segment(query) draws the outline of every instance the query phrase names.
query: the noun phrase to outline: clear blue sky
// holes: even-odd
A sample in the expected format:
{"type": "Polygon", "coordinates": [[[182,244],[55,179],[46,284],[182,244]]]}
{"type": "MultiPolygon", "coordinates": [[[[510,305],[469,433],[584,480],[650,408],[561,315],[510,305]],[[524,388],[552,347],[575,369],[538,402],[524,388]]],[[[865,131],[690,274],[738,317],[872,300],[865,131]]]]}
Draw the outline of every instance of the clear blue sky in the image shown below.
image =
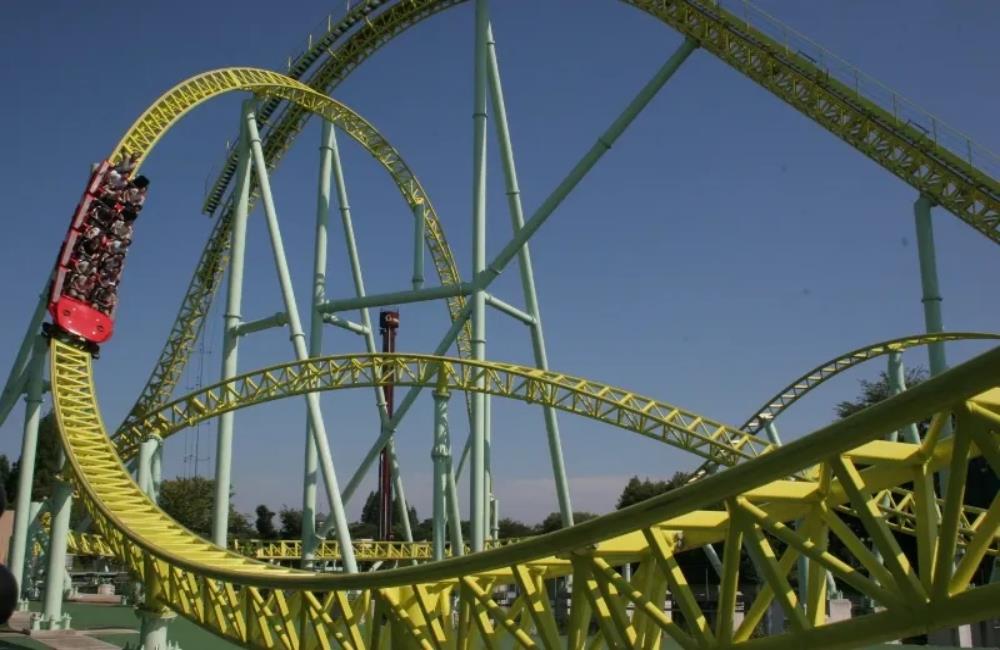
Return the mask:
{"type": "MultiPolygon", "coordinates": [[[[861,345],[923,329],[912,211],[915,191],[705,52],[696,53],[531,242],[552,368],[623,386],[737,425],[784,383],[821,361],[861,345]]],[[[158,95],[188,76],[217,67],[243,65],[280,68],[310,29],[344,1],[209,3],[52,2],[5,4],[0,14],[5,145],[0,177],[6,212],[0,269],[6,282],[0,365],[6,375],[41,283],[50,268],[91,162],[106,156],[130,124],[158,95]]],[[[680,42],[678,34],[623,3],[554,1],[494,3],[493,18],[526,211],[536,206],[680,42]]],[[[992,44],[1000,19],[997,3],[922,1],[810,3],[773,0],[762,7],[992,148],[1000,150],[1000,62],[992,44]]],[[[236,129],[240,96],[233,94],[197,109],[165,138],[144,169],[154,182],[125,275],[117,334],[96,368],[105,420],[116,424],[131,405],[158,355],[211,224],[199,211],[203,192],[236,129]]],[[[372,121],[400,150],[429,190],[465,274],[470,268],[472,3],[428,19],[382,49],[352,74],[335,95],[372,121]]],[[[692,456],[612,428],[565,416],[560,420],[577,509],[608,510],[631,474],[661,478],[698,463],[692,456]]],[[[248,512],[258,502],[299,507],[304,411],[296,400],[239,413],[234,478],[237,506],[248,512]]],[[[410,216],[387,176],[359,147],[342,138],[351,201],[369,292],[397,290],[409,285],[410,216]]],[[[935,214],[946,327],[957,330],[995,330],[1000,313],[991,281],[1000,271],[1000,254],[994,244],[940,209],[935,214]]],[[[532,521],[555,509],[540,413],[534,407],[496,402],[493,456],[503,514],[532,521]]],[[[309,295],[319,127],[312,123],[275,175],[274,186],[300,303],[309,295]]],[[[341,483],[378,432],[370,390],[323,397],[341,483]]],[[[398,440],[409,493],[423,516],[429,516],[431,415],[425,398],[404,425],[398,440]]],[[[244,317],[259,318],[281,307],[259,210],[253,219],[244,317]]],[[[791,410],[780,424],[789,440],[831,420],[833,404],[856,393],[858,379],[877,374],[879,364],[843,378],[791,410]]],[[[429,351],[447,326],[443,304],[404,307],[399,350],[429,351]]],[[[527,363],[531,350],[524,327],[493,314],[489,324],[488,357],[527,363]]],[[[292,357],[285,334],[273,332],[244,340],[240,367],[250,369],[292,357]]],[[[495,150],[490,160],[490,251],[496,252],[511,234],[495,150]]],[[[221,308],[213,308],[207,353],[195,359],[181,389],[218,378],[221,308]]],[[[192,474],[195,433],[168,441],[166,474],[192,474]]],[[[352,293],[344,251],[335,228],[330,257],[331,296],[352,293]]],[[[0,429],[0,451],[16,457],[20,443],[20,412],[0,429]]],[[[361,352],[361,340],[335,329],[326,337],[328,353],[361,352]]],[[[206,475],[214,455],[214,424],[201,427],[199,472],[206,475]]],[[[495,284],[495,294],[522,305],[514,267],[495,284]]],[[[948,353],[955,363],[984,348],[957,344],[948,353]]],[[[454,416],[454,438],[463,441],[466,427],[454,416]]],[[[909,364],[927,363],[920,350],[906,355],[909,364]]]]}

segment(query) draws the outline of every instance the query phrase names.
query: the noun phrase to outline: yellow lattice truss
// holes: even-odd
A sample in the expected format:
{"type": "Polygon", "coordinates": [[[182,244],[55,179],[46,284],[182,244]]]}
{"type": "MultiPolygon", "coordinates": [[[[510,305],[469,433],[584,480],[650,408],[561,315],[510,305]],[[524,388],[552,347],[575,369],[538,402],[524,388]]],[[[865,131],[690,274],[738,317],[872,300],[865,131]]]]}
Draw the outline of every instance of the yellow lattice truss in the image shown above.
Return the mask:
{"type": "MultiPolygon", "coordinates": [[[[1000,495],[985,509],[970,508],[962,502],[968,462],[978,455],[1000,474],[1000,390],[995,389],[1000,350],[988,353],[915,389],[779,449],[755,435],[756,427],[734,428],[660,401],[582,378],[498,363],[413,355],[333,357],[269,368],[164,404],[176,383],[226,262],[228,212],[213,231],[159,364],[136,406],[113,440],[100,419],[89,354],[56,340],[51,343],[51,382],[57,420],[74,479],[99,535],[73,537],[78,552],[114,556],[145,585],[149,607],[168,607],[222,636],[256,648],[658,647],[667,638],[684,648],[857,646],[998,615],[1000,585],[973,586],[972,576],[1000,542],[1000,495]],[[546,405],[674,445],[728,469],[652,500],[574,527],[471,555],[369,574],[317,574],[280,566],[300,549],[281,543],[224,550],[182,528],[145,496],[121,464],[145,434],[168,434],[226,411],[306,392],[375,385],[387,375],[399,385],[438,385],[546,405]],[[721,541],[723,565],[717,612],[704,611],[685,571],[683,553],[721,541]],[[836,623],[825,621],[826,572],[879,606],[874,614],[836,623]],[[750,556],[763,587],[747,602],[742,620],[736,618],[742,550],[750,556]],[[783,635],[751,640],[768,607],[776,601],[784,611],[790,627],[783,635]],[[921,445],[884,441],[886,433],[930,417],[931,427],[921,445]],[[560,584],[570,584],[568,613],[555,609],[548,594],[560,584]],[[904,554],[895,533],[907,533],[916,541],[916,558],[904,554]],[[946,497],[936,497],[933,477],[947,469],[946,497]],[[801,557],[808,559],[805,576],[793,571],[801,557]]],[[[998,240],[997,182],[915,134],[911,127],[886,120],[879,107],[858,104],[802,62],[790,66],[775,44],[711,3],[680,0],[633,3],[690,37],[994,240],[998,240]]],[[[410,208],[424,207],[427,239],[442,285],[460,282],[456,264],[425,192],[397,152],[368,122],[323,93],[391,37],[457,0],[413,0],[393,3],[359,27],[319,66],[307,85],[267,70],[242,68],[213,71],[187,80],[164,95],[130,128],[111,158],[133,151],[144,158],[172,124],[197,105],[221,93],[240,90],[287,102],[288,109],[266,132],[266,159],[275,166],[309,115],[320,115],[349,133],[388,170],[410,208]]],[[[420,547],[375,546],[361,560],[422,559],[420,547]]],[[[463,310],[461,297],[448,301],[452,319],[463,310]]],[[[467,330],[457,343],[461,357],[469,350],[467,330]]]]}
{"type": "MultiPolygon", "coordinates": [[[[149,596],[219,634],[255,648],[352,647],[440,647],[484,643],[492,647],[510,637],[517,647],[581,647],[594,641],[589,624],[597,622],[597,637],[610,647],[657,647],[664,635],[686,648],[755,644],[749,638],[774,599],[785,609],[791,628],[768,645],[795,647],[877,641],[995,615],[1000,585],[971,586],[972,575],[998,538],[1000,496],[973,521],[962,517],[962,499],[969,458],[982,453],[996,472],[1000,467],[998,390],[989,391],[1000,366],[1000,350],[990,352],[879,406],[692,485],[591,522],[484,553],[378,573],[347,575],[314,574],[259,562],[215,546],[180,527],[148,499],[129,476],[103,426],[94,394],[90,354],[55,340],[51,346],[53,395],[60,431],[84,503],[115,556],[146,584],[149,596]],[[677,557],[682,551],[725,540],[719,610],[712,621],[701,610],[677,557]],[[911,564],[881,514],[879,502],[886,489],[913,482],[912,513],[919,560],[911,564]],[[887,608],[880,613],[826,625],[823,571],[887,608]],[[739,582],[739,547],[748,551],[766,585],[748,605],[743,621],[736,626],[732,608],[739,582]],[[882,441],[889,431],[932,415],[931,429],[921,445],[882,441]],[[547,593],[552,579],[573,575],[569,617],[562,620],[551,607],[547,593]],[[807,602],[800,606],[788,575],[801,554],[812,561],[807,602]],[[849,504],[885,563],[862,542],[837,510],[849,504]],[[931,476],[946,467],[951,473],[944,508],[936,508],[931,476]],[[830,539],[839,538],[852,557],[849,563],[825,550],[830,539]],[[498,587],[517,585],[517,596],[508,604],[493,596],[498,587]],[[667,592],[684,622],[675,622],[662,606],[667,592]],[[946,419],[954,418],[954,436],[943,439],[939,433],[946,419]],[[960,533],[967,538],[964,556],[954,563],[960,533]],[[619,568],[628,563],[638,567],[627,580],[619,568]],[[795,474],[815,476],[814,480],[786,480],[795,474]],[[774,549],[779,540],[786,548],[779,556],[774,549]]],[[[365,365],[398,363],[398,358],[344,359],[345,377],[365,378],[365,365]]],[[[432,382],[456,360],[424,358],[425,381],[432,382]]],[[[518,382],[489,382],[495,395],[528,390],[518,382]]],[[[499,378],[509,371],[505,365],[482,364],[499,378]]]]}

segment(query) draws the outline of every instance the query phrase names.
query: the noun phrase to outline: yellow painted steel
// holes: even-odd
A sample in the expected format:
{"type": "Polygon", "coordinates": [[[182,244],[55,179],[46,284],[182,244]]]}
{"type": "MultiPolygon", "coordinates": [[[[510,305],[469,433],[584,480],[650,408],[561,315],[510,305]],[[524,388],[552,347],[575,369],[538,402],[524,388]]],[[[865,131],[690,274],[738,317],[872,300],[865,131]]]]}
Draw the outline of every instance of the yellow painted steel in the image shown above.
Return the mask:
{"type": "Polygon", "coordinates": [[[770,399],[749,418],[740,428],[756,434],[770,421],[774,420],[777,416],[805,395],[833,377],[864,362],[895,352],[901,352],[909,348],[953,341],[980,340],[1000,340],[1000,334],[972,332],[943,332],[913,335],[876,343],[848,352],[822,364],[795,379],[770,399]]]}
{"type": "MultiPolygon", "coordinates": [[[[59,431],[80,496],[102,539],[78,542],[106,548],[145,585],[150,607],[168,607],[224,637],[257,648],[539,646],[566,643],[570,646],[655,647],[664,635],[684,647],[724,647],[746,644],[771,600],[777,598],[793,621],[790,630],[765,641],[768,647],[856,646],[998,615],[1000,585],[974,586],[969,581],[978,561],[996,551],[1000,522],[997,503],[978,513],[963,508],[961,482],[970,457],[981,454],[1000,474],[995,378],[1000,370],[1000,350],[992,351],[895,398],[777,450],[752,434],[648,398],[587,380],[505,364],[413,355],[333,357],[271,368],[159,408],[176,381],[223,266],[228,227],[221,219],[196,273],[187,304],[154,376],[156,382],[121,430],[117,446],[129,454],[139,434],[170,430],[233,408],[300,392],[375,384],[391,365],[396,384],[430,383],[445,368],[450,386],[469,391],[483,375],[489,394],[545,404],[658,439],[733,468],[638,505],[574,527],[484,552],[383,572],[349,575],[316,574],[260,562],[210,544],[169,519],[132,481],[99,415],[89,354],[57,340],[51,343],[51,384],[59,431]],[[730,610],[709,622],[701,612],[676,554],[727,539],[720,602],[735,602],[741,546],[756,558],[765,583],[738,627],[730,610]],[[801,552],[883,606],[886,611],[827,626],[821,598],[811,595],[801,610],[787,576],[801,552]],[[877,444],[887,432],[933,415],[935,421],[920,448],[877,444]],[[574,576],[569,619],[561,620],[541,595],[553,578],[574,576]],[[845,523],[838,511],[848,505],[888,561],[884,567],[845,523]],[[946,468],[952,478],[947,498],[936,508],[926,480],[946,468]],[[889,529],[908,529],[918,538],[919,562],[909,562],[889,529]],[[659,606],[667,589],[686,615],[681,623],[671,620],[659,606]],[[839,537],[852,556],[847,563],[824,550],[828,537],[839,537]],[[494,589],[517,582],[522,594],[506,604],[494,589]],[[939,429],[954,415],[954,436],[942,440],[939,429]],[[965,544],[969,560],[954,564],[954,550],[965,544]],[[638,567],[629,581],[619,568],[624,562],[638,567]],[[779,539],[787,546],[780,558],[772,550],[779,539]],[[899,488],[912,480],[916,488],[911,496],[899,488]],[[784,522],[807,521],[794,530],[784,522]]],[[[993,184],[890,125],[857,122],[857,107],[832,101],[823,82],[799,83],[796,70],[782,70],[767,48],[747,40],[724,14],[706,16],[700,2],[679,1],[640,4],[749,75],[770,60],[772,76],[759,82],[805,112],[812,111],[796,98],[802,88],[828,102],[829,115],[810,115],[830,129],[830,115],[844,119],[839,135],[994,239],[997,213],[993,184]]],[[[196,105],[225,91],[244,90],[289,101],[302,116],[321,114],[357,137],[378,136],[369,150],[390,170],[411,207],[427,198],[392,147],[355,113],[303,84],[265,70],[229,69],[204,74],[178,85],[146,112],[115,150],[145,153],[177,119],[196,105]]],[[[320,70],[349,70],[381,43],[421,18],[456,2],[413,1],[394,5],[355,32],[354,54],[320,70]]],[[[274,128],[268,159],[274,165],[305,117],[274,128]]],[[[442,261],[451,256],[442,233],[438,242],[442,261]]],[[[448,305],[453,318],[461,306],[448,305]]]]}
{"type": "MultiPolygon", "coordinates": [[[[996,179],[957,157],[914,128],[830,78],[823,70],[800,57],[716,3],[705,0],[624,0],[699,42],[703,48],[839,137],[996,242],[1000,242],[1000,188],[996,179]]],[[[328,94],[377,49],[419,22],[465,0],[369,0],[351,10],[302,56],[314,68],[304,85],[328,94]]],[[[129,421],[168,400],[183,370],[224,269],[228,247],[231,203],[227,203],[204,250],[168,339],[139,400],[130,412],[129,421]]],[[[263,131],[265,157],[270,167],[277,165],[311,114],[307,108],[288,102],[263,131]]],[[[231,153],[209,196],[205,210],[215,212],[235,169],[235,153],[231,153]]],[[[458,276],[446,245],[436,250],[428,215],[428,243],[436,269],[458,276]]],[[[463,331],[459,343],[460,357],[468,348],[468,331],[463,331]]]]}
{"type": "MultiPolygon", "coordinates": [[[[199,104],[224,93],[240,90],[283,99],[306,115],[319,115],[336,124],[371,154],[387,171],[411,210],[422,205],[425,223],[425,239],[435,270],[442,285],[459,284],[461,279],[455,259],[446,239],[438,216],[425,190],[397,150],[369,123],[345,105],[294,80],[271,71],[251,68],[232,68],[207,72],[182,82],[160,97],[131,127],[116,147],[111,157],[115,160],[125,152],[140,154],[140,163],[174,123],[199,104]]],[[[217,223],[202,254],[166,344],[143,390],[118,430],[129,428],[135,420],[169,399],[184,368],[223,273],[228,256],[231,213],[227,211],[217,223]]],[[[464,327],[455,343],[460,355],[467,356],[471,348],[469,327],[464,327]]],[[[450,316],[454,319],[463,308],[465,297],[457,296],[446,300],[450,316]]],[[[265,146],[266,159],[270,165],[275,153],[265,146]]],[[[253,202],[257,190],[250,195],[253,202]]]]}
{"type": "MultiPolygon", "coordinates": [[[[83,503],[116,557],[154,593],[159,602],[219,634],[251,647],[272,648],[367,647],[380,638],[401,648],[417,637],[434,646],[508,638],[518,647],[536,647],[529,633],[541,616],[545,626],[557,625],[555,614],[524,596],[505,606],[492,594],[495,587],[522,579],[525,571],[544,579],[574,575],[573,609],[596,614],[601,634],[610,645],[627,646],[649,632],[648,624],[686,647],[728,647],[697,614],[688,580],[677,563],[665,557],[731,536],[730,528],[740,530],[743,546],[761,558],[766,586],[751,604],[748,617],[764,610],[775,595],[789,608],[795,601],[786,576],[800,551],[842,573],[857,573],[817,550],[816,526],[793,530],[781,522],[808,517],[829,521],[832,534],[842,537],[858,564],[876,570],[871,579],[856,575],[853,584],[893,615],[876,614],[826,626],[823,611],[805,611],[787,633],[770,640],[780,648],[879,641],[997,614],[1000,585],[968,586],[965,567],[953,571],[952,556],[962,524],[960,502],[947,501],[939,516],[936,509],[915,509],[939,520],[938,550],[929,566],[908,564],[876,511],[880,493],[911,479],[914,469],[959,471],[980,448],[991,458],[998,447],[997,423],[977,413],[975,396],[992,387],[1000,364],[999,348],[879,405],[726,471],[638,505],[568,529],[490,551],[419,566],[367,574],[316,574],[260,563],[216,547],[180,527],[155,506],[130,478],[102,424],[93,387],[90,354],[57,340],[51,343],[53,398],[60,432],[83,503]],[[870,444],[905,423],[935,414],[939,423],[953,410],[959,414],[953,437],[928,436],[918,452],[871,454],[870,444]],[[666,620],[634,580],[659,575],[692,616],[682,625],[666,620]],[[879,567],[834,510],[850,501],[884,554],[892,558],[888,571],[879,567]],[[455,624],[436,603],[454,594],[474,625],[455,624]],[[819,463],[822,469],[808,474],[834,477],[811,483],[805,494],[782,478],[804,472],[819,463]],[[789,547],[779,561],[770,551],[774,531],[789,547]],[[631,583],[615,567],[627,561],[640,564],[631,583]],[[731,511],[698,510],[725,499],[731,511]],[[631,620],[623,616],[623,599],[636,605],[631,620]],[[922,587],[929,574],[934,590],[922,587]],[[779,498],[792,489],[796,498],[779,498]]],[[[975,553],[983,557],[984,541],[997,539],[996,508],[969,523],[975,553]]],[[[571,639],[588,637],[589,616],[575,615],[566,623],[571,639]]],[[[724,560],[723,586],[737,584],[738,562],[724,560]]],[[[424,365],[430,378],[452,359],[432,358],[424,365]]],[[[732,637],[737,645],[750,637],[753,625],[743,624],[732,637]]],[[[343,370],[363,378],[366,367],[347,363],[343,370]]],[[[510,370],[503,364],[494,364],[497,378],[510,370]]],[[[386,357],[383,364],[398,364],[398,357],[386,357]]],[[[731,622],[716,629],[732,630],[731,622]]]]}
{"type": "Polygon", "coordinates": [[[671,445],[726,466],[735,464],[737,460],[755,457],[770,447],[767,441],[693,412],[622,389],[580,378],[518,365],[422,355],[397,354],[331,356],[283,364],[244,374],[225,382],[217,383],[167,404],[138,421],[117,437],[118,450],[124,459],[134,455],[144,435],[153,431],[164,439],[187,427],[229,411],[281,398],[313,392],[380,385],[387,376],[398,386],[435,386],[442,380],[450,390],[475,391],[477,378],[484,378],[486,392],[492,395],[548,406],[617,426],[671,445]]]}

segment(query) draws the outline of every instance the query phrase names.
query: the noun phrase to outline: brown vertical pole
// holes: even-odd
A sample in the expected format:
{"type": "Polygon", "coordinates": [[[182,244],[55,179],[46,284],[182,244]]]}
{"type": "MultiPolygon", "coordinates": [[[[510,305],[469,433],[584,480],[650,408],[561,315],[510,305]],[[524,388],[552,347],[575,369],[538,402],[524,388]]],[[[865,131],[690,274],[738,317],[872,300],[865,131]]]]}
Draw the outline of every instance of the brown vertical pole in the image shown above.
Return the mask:
{"type": "MultiPolygon", "coordinates": [[[[392,540],[392,481],[389,455],[387,449],[383,449],[380,454],[379,471],[379,539],[384,540],[392,540]]],[[[379,317],[380,333],[382,337],[382,353],[395,353],[396,331],[399,325],[399,311],[381,311],[379,317]]],[[[392,419],[394,407],[394,374],[393,369],[383,370],[383,390],[388,418],[392,419]]]]}

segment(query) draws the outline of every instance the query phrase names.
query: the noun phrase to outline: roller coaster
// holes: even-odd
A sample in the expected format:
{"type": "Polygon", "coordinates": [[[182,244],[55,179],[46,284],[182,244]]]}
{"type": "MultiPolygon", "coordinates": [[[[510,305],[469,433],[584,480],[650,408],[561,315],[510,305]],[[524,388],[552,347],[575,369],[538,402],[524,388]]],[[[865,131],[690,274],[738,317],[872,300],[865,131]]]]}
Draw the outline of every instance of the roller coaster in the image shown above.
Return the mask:
{"type": "MultiPolygon", "coordinates": [[[[1000,334],[943,331],[928,219],[935,205],[1000,244],[999,160],[958,132],[881,87],[829,54],[813,57],[810,42],[747,3],[706,0],[625,0],[683,37],[682,44],[540,206],[527,217],[521,204],[487,0],[475,0],[473,275],[464,281],[429,196],[401,154],[363,117],[331,96],[343,80],[391,39],[462,0],[366,0],[330,21],[283,73],[257,68],[223,68],[190,77],[161,96],[139,117],[106,159],[111,167],[129,160],[135,175],[160,139],[189,111],[225,93],[244,92],[239,136],[203,206],[216,219],[168,339],[134,407],[116,429],[104,425],[95,387],[93,346],[111,334],[40,335],[50,301],[49,276],[1,397],[0,419],[23,393],[27,402],[22,467],[33,467],[45,368],[66,465],[63,482],[52,499],[44,625],[60,627],[61,564],[67,550],[114,559],[142,586],[142,636],[146,649],[167,647],[167,622],[175,613],[230,641],[251,648],[778,648],[851,648],[1000,618],[1000,583],[981,577],[1000,554],[1000,494],[985,508],[965,503],[966,478],[975,457],[1000,476],[1000,347],[948,369],[943,346],[955,340],[995,341],[1000,334]],[[736,427],[642,394],[549,369],[528,242],[663,85],[699,49],[726,63],[915,189],[927,332],[865,346],[820,365],[789,384],[736,427]],[[315,528],[316,480],[306,483],[303,541],[236,543],[225,534],[234,413],[242,409],[293,396],[306,401],[306,474],[320,475],[332,515],[326,531],[315,528]],[[688,452],[702,461],[689,484],[586,523],[573,523],[558,416],[581,416],[688,452]],[[303,327],[290,276],[269,177],[312,116],[323,121],[315,271],[325,276],[331,180],[335,183],[356,292],[351,298],[327,299],[321,283],[311,298],[309,330],[303,327]],[[497,540],[488,453],[490,404],[493,399],[519,400],[542,409],[563,529],[525,539],[497,540]],[[415,219],[413,288],[387,294],[366,294],[336,139],[338,130],[362,146],[388,173],[415,219]],[[210,420],[220,423],[212,540],[185,529],[157,505],[161,444],[177,432],[210,420]],[[839,373],[876,358],[888,358],[892,398],[784,445],[774,421],[791,404],[839,373]],[[426,388],[434,404],[433,540],[413,542],[394,445],[397,425],[426,388]],[[321,393],[357,388],[373,391],[382,428],[362,463],[341,490],[319,401],[321,393]],[[430,300],[444,300],[452,324],[432,354],[378,352],[368,309],[430,300]],[[383,451],[407,540],[352,540],[343,507],[383,451]],[[247,219],[260,202],[285,305],[280,314],[252,322],[240,317],[247,219]],[[177,398],[175,392],[223,279],[228,279],[221,381],[177,398]],[[486,257],[485,211],[487,106],[497,130],[514,235],[491,260],[486,257]],[[533,366],[489,361],[485,353],[486,307],[520,320],[531,330],[533,366]],[[293,342],[293,361],[243,373],[236,363],[240,336],[285,326],[293,342]],[[686,553],[706,553],[720,580],[710,610],[685,569],[686,553]],[[367,353],[329,356],[322,352],[323,325],[341,326],[364,337],[367,353]],[[517,257],[526,308],[517,308],[488,292],[491,283],[517,257]],[[900,353],[916,346],[929,348],[931,377],[914,388],[903,385],[900,353]],[[454,464],[448,413],[453,392],[462,392],[471,435],[454,464]],[[829,600],[842,589],[868,599],[871,611],[852,617],[834,616],[829,600]],[[90,532],[69,532],[69,502],[75,498],[87,509],[90,532]],[[455,485],[464,466],[470,474],[469,513],[460,513],[455,485]],[[741,584],[747,556],[761,584],[750,594],[741,584]],[[424,251],[429,251],[440,284],[424,287],[424,251]],[[408,391],[393,410],[385,398],[390,388],[408,391]],[[779,629],[761,626],[772,610],[785,622],[779,629]],[[469,519],[468,541],[458,523],[469,519]],[[342,316],[357,309],[360,323],[342,316]]],[[[24,580],[31,472],[21,472],[10,566],[24,580]]],[[[56,315],[50,334],[67,328],[56,315]]],[[[145,210],[155,216],[155,194],[145,210]]]]}

